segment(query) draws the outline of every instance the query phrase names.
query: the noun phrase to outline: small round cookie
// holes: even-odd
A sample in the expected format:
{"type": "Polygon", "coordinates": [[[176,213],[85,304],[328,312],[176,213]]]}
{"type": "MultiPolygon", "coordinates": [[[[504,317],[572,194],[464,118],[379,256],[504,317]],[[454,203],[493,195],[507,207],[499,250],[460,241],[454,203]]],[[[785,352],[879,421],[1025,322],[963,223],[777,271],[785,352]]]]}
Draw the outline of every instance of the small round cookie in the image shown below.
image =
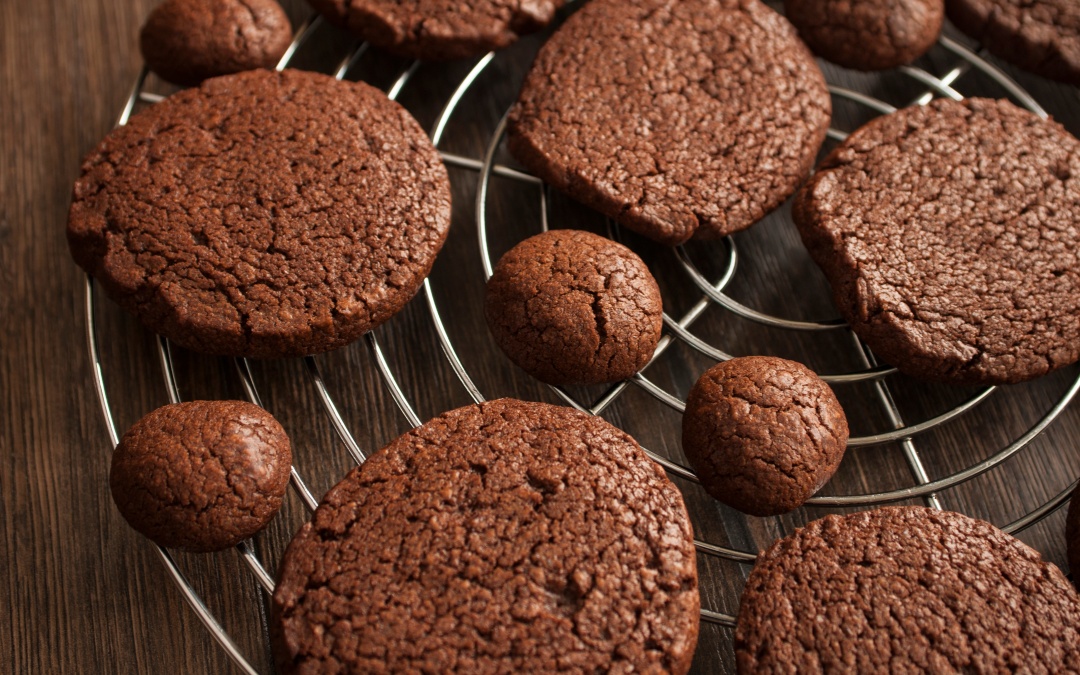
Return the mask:
{"type": "Polygon", "coordinates": [[[259,68],[273,67],[284,54],[292,40],[292,29],[287,15],[275,0],[165,0],[150,13],[140,32],[140,50],[149,68],[163,79],[176,84],[188,86],[197,84],[206,78],[259,68]]]}
{"type": "Polygon", "coordinates": [[[662,332],[662,303],[659,288],[645,263],[626,246],[589,232],[570,230],[553,230],[523,240],[500,259],[486,288],[485,317],[497,344],[513,362],[540,381],[553,385],[607,383],[626,379],[644,367],[652,357],[662,332]]]}
{"type": "Polygon", "coordinates": [[[269,358],[305,355],[342,347],[391,317],[416,293],[443,244],[450,223],[450,189],[446,170],[424,131],[408,112],[375,88],[311,72],[259,70],[215,78],[148,108],[108,135],[86,159],[73,192],[67,231],[72,256],[118,303],[154,331],[193,351],[218,355],[269,358]]]}
{"type": "Polygon", "coordinates": [[[503,399],[450,411],[409,432],[379,451],[327,493],[311,522],[303,526],[285,552],[273,598],[271,628],[276,660],[284,673],[376,672],[490,673],[573,672],[687,672],[697,641],[700,605],[692,530],[680,492],[629,436],[600,419],[567,408],[503,399]]]}
{"type": "Polygon", "coordinates": [[[845,516],[830,515],[777,542],[759,556],[743,590],[734,638],[738,673],[841,672],[945,673],[1070,672],[1080,671],[1080,598],[1060,570],[1026,545],[985,522],[956,513],[917,507],[892,507],[845,516]]]}
{"type": "Polygon", "coordinates": [[[471,57],[507,47],[523,35],[537,31],[550,23],[565,0],[471,0],[464,2],[445,0],[308,0],[312,6],[334,24],[345,27],[376,46],[406,57],[436,61],[471,57]]]}
{"type": "Polygon", "coordinates": [[[883,70],[910,63],[930,49],[940,34],[944,17],[944,0],[784,0],[785,15],[798,30],[800,36],[815,54],[841,66],[866,71],[883,70]]]}
{"type": "Polygon", "coordinates": [[[1066,541],[1068,561],[1074,584],[1080,589],[1080,485],[1072,494],[1066,521],[1066,541]]]}
{"type": "Polygon", "coordinates": [[[783,17],[756,0],[593,0],[569,18],[541,50],[509,115],[508,146],[514,156],[544,181],[629,228],[664,244],[680,244],[691,238],[718,238],[751,226],[783,202],[807,176],[830,123],[831,103],[823,76],[809,51],[783,17]]]}
{"type": "Polygon", "coordinates": [[[682,425],[682,441],[685,454],[709,495],[745,513],[758,516],[778,515],[799,507],[833,476],[844,454],[849,433],[845,414],[830,387],[803,364],[775,357],[752,356],[732,359],[713,366],[700,377],[689,393],[682,425]]]}
{"type": "Polygon", "coordinates": [[[793,216],[807,248],[830,282],[836,304],[853,329],[881,359],[915,378],[965,385],[1014,383],[1040,376],[1080,358],[1080,142],[1057,123],[1044,120],[1005,101],[970,99],[960,102],[940,99],[924,107],[914,106],[877,119],[859,129],[829,155],[796,199],[793,216]]]}
{"type": "Polygon", "coordinates": [[[957,27],[979,42],[992,53],[1025,69],[1052,79],[1080,86],[1080,5],[1074,0],[946,0],[946,10],[948,17],[957,27]]]}
{"type": "Polygon", "coordinates": [[[110,475],[110,489],[119,512],[135,530],[161,546],[199,552],[219,551],[237,544],[262,530],[280,509],[290,474],[291,444],[280,424],[264,409],[243,401],[195,401],[163,406],[141,418],[124,435],[113,454],[110,475]]]}

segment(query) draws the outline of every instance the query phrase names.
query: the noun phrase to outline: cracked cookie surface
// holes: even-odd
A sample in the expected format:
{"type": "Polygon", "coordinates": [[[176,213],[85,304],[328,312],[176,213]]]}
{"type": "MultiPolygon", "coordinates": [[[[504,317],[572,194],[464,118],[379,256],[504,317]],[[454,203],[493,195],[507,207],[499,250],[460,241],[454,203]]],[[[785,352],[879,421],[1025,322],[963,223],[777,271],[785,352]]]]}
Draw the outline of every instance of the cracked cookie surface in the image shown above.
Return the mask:
{"type": "Polygon", "coordinates": [[[795,200],[794,218],[807,248],[828,279],[842,316],[881,359],[913,377],[956,384],[1002,384],[1027,380],[1076,361],[1080,355],[1080,142],[1061,127],[1003,101],[970,98],[962,102],[939,100],[876,119],[855,132],[829,155],[795,200]]]}
{"type": "Polygon", "coordinates": [[[935,43],[941,30],[944,17],[944,0],[784,0],[785,14],[814,53],[834,63],[850,68],[869,71],[886,69],[910,63],[923,54],[935,43]]]}
{"type": "Polygon", "coordinates": [[[680,244],[693,237],[716,238],[749,227],[782,203],[807,176],[830,123],[831,104],[825,81],[813,57],[784,18],[757,0],[594,0],[570,17],[541,50],[509,115],[508,146],[514,156],[544,181],[631,229],[664,244],[680,244]]]}
{"type": "Polygon", "coordinates": [[[1080,86],[1080,5],[1073,0],[946,0],[946,12],[952,22],[993,54],[1030,71],[1060,81],[1080,86]]]}
{"type": "Polygon", "coordinates": [[[200,88],[183,91],[142,112],[114,131],[87,157],[73,191],[67,233],[72,256],[121,305],[151,329],[196,352],[265,358],[305,355],[342,347],[391,317],[416,293],[444,242],[450,222],[450,191],[446,170],[423,130],[407,111],[370,86],[308,72],[250,71],[205,81],[200,88]]]}
{"type": "Polygon", "coordinates": [[[311,522],[302,527],[285,552],[271,610],[276,661],[288,673],[373,672],[687,672],[696,645],[700,605],[692,529],[679,491],[628,435],[596,417],[557,406],[503,399],[450,411],[411,431],[380,450],[327,493],[311,522]]]}
{"type": "Polygon", "coordinates": [[[478,56],[486,52],[507,47],[523,35],[537,31],[550,23],[565,0],[307,0],[311,5],[335,24],[347,28],[372,44],[405,57],[436,61],[478,56]]]}
{"type": "Polygon", "coordinates": [[[288,16],[275,0],[165,0],[151,12],[140,32],[140,50],[149,68],[161,77],[176,84],[188,86],[197,84],[206,78],[259,68],[272,68],[284,54],[292,40],[292,31],[288,16]]]}
{"type": "Polygon", "coordinates": [[[163,406],[143,417],[126,432],[114,452],[110,472],[110,487],[117,509],[135,530],[163,547],[202,552],[224,550],[248,538],[264,528],[280,508],[289,479],[291,462],[291,444],[280,424],[264,409],[243,401],[195,401],[163,406]]]}
{"type": "Polygon", "coordinates": [[[659,288],[645,263],[626,246],[587,231],[553,230],[523,240],[500,259],[486,288],[485,317],[497,344],[512,361],[534,377],[548,384],[597,384],[625,380],[645,366],[651,358],[662,332],[662,303],[659,288]]]}
{"type": "Polygon", "coordinates": [[[830,387],[802,364],[780,358],[753,356],[732,359],[713,366],[701,376],[689,392],[682,424],[683,450],[706,490],[713,497],[745,513],[760,516],[783,514],[801,505],[833,476],[844,454],[849,433],[845,414],[830,387]]]}
{"type": "Polygon", "coordinates": [[[960,514],[917,507],[892,507],[844,516],[829,515],[779,541],[760,555],[742,594],[735,636],[738,673],[795,672],[1023,672],[1058,673],[1080,671],[1080,599],[1058,567],[1043,561],[1037,552],[989,524],[960,514]]]}

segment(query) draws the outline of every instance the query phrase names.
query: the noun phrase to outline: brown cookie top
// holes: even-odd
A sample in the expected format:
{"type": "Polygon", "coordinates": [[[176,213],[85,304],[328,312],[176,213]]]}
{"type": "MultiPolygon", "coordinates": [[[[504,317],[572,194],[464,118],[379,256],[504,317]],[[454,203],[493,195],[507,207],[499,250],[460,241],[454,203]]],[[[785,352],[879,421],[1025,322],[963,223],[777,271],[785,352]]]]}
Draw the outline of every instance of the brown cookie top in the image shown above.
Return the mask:
{"type": "Polygon", "coordinates": [[[807,176],[828,127],[832,107],[825,82],[814,59],[784,18],[757,0],[593,0],[566,21],[539,53],[509,118],[509,148],[516,158],[543,180],[629,228],[664,244],[679,244],[693,237],[715,238],[749,227],[783,202],[807,176]]]}
{"type": "Polygon", "coordinates": [[[803,364],[775,357],[750,356],[719,363],[704,373],[690,390],[682,423],[683,450],[706,490],[713,497],[745,513],[760,516],[783,514],[801,505],[833,476],[844,454],[849,433],[845,414],[830,387],[803,364]]]}
{"type": "Polygon", "coordinates": [[[831,283],[836,304],[857,334],[885,361],[918,378],[961,384],[1000,384],[1032,379],[1080,358],[1080,142],[1055,122],[1045,121],[1005,101],[970,99],[961,102],[938,100],[925,107],[913,107],[876,119],[857,131],[831,153],[796,199],[794,217],[806,246],[831,283]]]}
{"type": "Polygon", "coordinates": [[[830,61],[849,68],[869,71],[886,69],[910,63],[930,49],[936,41],[941,30],[944,17],[944,0],[793,0],[784,0],[785,14],[814,53],[830,61]]]}
{"type": "Polygon", "coordinates": [[[566,0],[307,0],[311,5],[333,23],[347,28],[376,46],[406,57],[438,61],[476,56],[509,46],[521,36],[538,30],[549,24],[566,0]]]}
{"type": "Polygon", "coordinates": [[[275,0],[165,0],[150,13],[140,32],[140,50],[149,68],[164,79],[179,85],[195,85],[206,78],[259,68],[273,67],[284,54],[292,40],[292,31],[288,16],[275,0]]]}
{"type": "Polygon", "coordinates": [[[949,18],[958,28],[977,40],[992,53],[1023,68],[1052,79],[1080,85],[1080,5],[1073,0],[946,0],[946,11],[949,18]]]}
{"type": "Polygon", "coordinates": [[[1072,494],[1066,521],[1066,541],[1068,561],[1074,584],[1080,589],[1080,485],[1072,494]]]}
{"type": "Polygon", "coordinates": [[[662,331],[662,303],[659,288],[645,263],[626,246],[589,232],[570,230],[553,230],[523,240],[500,259],[486,288],[485,307],[486,321],[499,347],[513,362],[537,379],[549,384],[599,384],[627,379],[646,365],[654,353],[662,331]]]}
{"type": "Polygon", "coordinates": [[[195,401],[163,406],[142,417],[124,434],[112,457],[110,484],[113,499],[121,514],[135,530],[163,547],[202,552],[221,550],[235,545],[263,529],[280,509],[290,475],[291,444],[280,424],[264,409],[243,401],[195,401]]]}
{"type": "Polygon", "coordinates": [[[453,410],[400,437],[367,460],[327,494],[312,520],[297,533],[284,555],[273,600],[272,629],[276,657],[284,672],[687,672],[696,645],[700,606],[692,529],[679,491],[628,435],[600,419],[567,408],[505,399],[453,410]]]}
{"type": "Polygon", "coordinates": [[[110,296],[153,330],[183,346],[203,353],[268,358],[316,353],[346,345],[389,318],[415,294],[445,240],[450,220],[450,192],[446,170],[423,130],[406,110],[372,87],[309,72],[251,71],[205,81],[200,88],[181,92],[133,117],[128,125],[115,130],[84,160],[82,177],[76,182],[68,222],[68,238],[73,258],[101,283],[110,296]]]}
{"type": "Polygon", "coordinates": [[[987,523],[958,514],[919,507],[894,507],[844,516],[833,515],[813,522],[761,553],[743,591],[735,636],[738,673],[793,672],[1077,672],[1080,668],[1080,599],[1058,567],[1043,561],[1037,552],[987,523]]]}

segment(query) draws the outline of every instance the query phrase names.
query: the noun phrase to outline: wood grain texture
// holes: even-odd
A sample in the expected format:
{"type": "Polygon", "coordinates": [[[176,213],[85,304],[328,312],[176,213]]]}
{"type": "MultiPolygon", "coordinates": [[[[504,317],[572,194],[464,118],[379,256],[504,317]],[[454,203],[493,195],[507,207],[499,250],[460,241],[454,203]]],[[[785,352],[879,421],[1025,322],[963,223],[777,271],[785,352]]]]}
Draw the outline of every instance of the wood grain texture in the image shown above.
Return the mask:
{"type": "MultiPolygon", "coordinates": [[[[0,624],[0,672],[222,673],[235,671],[184,604],[151,547],[124,524],[108,497],[109,440],[93,390],[84,341],[83,275],[69,259],[63,231],[70,189],[81,159],[111,127],[140,65],[135,45],[138,26],[154,1],[58,0],[50,3],[0,3],[0,269],[0,528],[0,603],[9,615],[0,624]]],[[[480,302],[483,280],[474,224],[476,173],[453,168],[454,229],[432,276],[435,297],[465,367],[486,397],[509,396],[558,402],[553,393],[520,373],[497,351],[484,326],[480,302]]],[[[1080,472],[1080,407],[1072,405],[1048,431],[1002,466],[940,496],[944,505],[1003,525],[1064,489],[1080,472]]],[[[834,315],[822,278],[782,212],[736,238],[740,268],[728,291],[736,300],[785,317],[820,318],[834,315]]],[[[991,455],[1034,424],[1080,373],[1076,366],[1036,382],[1005,389],[959,421],[919,437],[917,445],[931,478],[945,476],[991,455]]],[[[254,362],[254,377],[264,401],[294,439],[296,463],[318,496],[335,483],[352,464],[330,427],[302,361],[254,362]]],[[[443,355],[422,296],[376,333],[388,363],[422,419],[471,401],[443,355]]],[[[104,299],[97,314],[106,382],[120,430],[166,399],[152,336],[104,299]]],[[[372,452],[408,428],[363,342],[317,359],[328,385],[362,450],[372,452]]],[[[182,569],[255,667],[270,672],[260,610],[263,599],[234,551],[210,556],[177,555],[182,569]]],[[[733,354],[775,354],[803,360],[822,373],[858,368],[847,333],[807,335],[762,327],[712,306],[694,326],[695,333],[733,354]]],[[[445,150],[479,158],[497,121],[508,106],[541,39],[536,36],[498,56],[463,102],[448,131],[445,150]]],[[[746,518],[714,502],[697,487],[681,481],[700,538],[753,550],[830,509],[807,508],[781,518],[746,518]]],[[[633,386],[603,414],[657,453],[680,459],[678,415],[633,386]]],[[[898,445],[852,449],[825,494],[847,494],[904,487],[914,483],[898,445]]],[[[488,206],[494,255],[539,228],[537,188],[496,179],[488,206]]],[[[183,398],[244,397],[231,362],[176,352],[176,369],[183,398]]],[[[680,317],[700,296],[667,250],[630,235],[625,238],[659,276],[667,312],[680,317]]],[[[401,99],[428,128],[468,64],[421,68],[401,99]]],[[[923,385],[896,376],[888,380],[906,420],[921,420],[947,409],[973,392],[923,385]]],[[[703,606],[734,614],[748,567],[701,557],[703,606]]],[[[647,369],[650,379],[681,398],[711,360],[679,344],[647,369]]],[[[865,76],[827,67],[827,78],[902,105],[923,90],[901,75],[865,76]]],[[[889,428],[871,385],[837,387],[855,436],[889,428]]],[[[1077,90],[1010,70],[1073,133],[1080,131],[1077,90]]],[[[307,516],[293,495],[281,514],[256,544],[271,571],[290,535],[307,516]]],[[[694,672],[733,672],[730,631],[705,625],[694,672]]],[[[1065,566],[1062,510],[1021,536],[1053,561],[1065,566]]],[[[351,43],[347,36],[326,28],[301,57],[300,65],[327,70],[351,43]]],[[[558,195],[550,195],[552,225],[604,228],[593,215],[558,195]]],[[[354,74],[386,86],[403,62],[373,54],[354,74]]],[[[723,244],[694,245],[688,251],[705,274],[717,275],[726,258],[723,244]]],[[[836,126],[850,130],[869,116],[856,105],[837,103],[836,126]]],[[[964,93],[995,92],[986,77],[967,75],[956,85],[964,93]]],[[[922,65],[940,74],[956,60],[938,49],[922,65]]],[[[295,25],[307,15],[302,1],[285,4],[295,25]]],[[[574,391],[589,401],[604,392],[603,387],[574,391]]]]}

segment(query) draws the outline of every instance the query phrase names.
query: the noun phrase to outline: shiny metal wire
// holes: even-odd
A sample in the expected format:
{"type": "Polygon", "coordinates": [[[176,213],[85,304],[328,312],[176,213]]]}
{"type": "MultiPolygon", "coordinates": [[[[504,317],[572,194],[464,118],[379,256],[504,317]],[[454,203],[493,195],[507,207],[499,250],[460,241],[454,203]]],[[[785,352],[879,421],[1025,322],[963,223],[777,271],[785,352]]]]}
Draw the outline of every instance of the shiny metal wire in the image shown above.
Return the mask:
{"type": "MultiPolygon", "coordinates": [[[[809,503],[820,506],[865,507],[919,497],[931,506],[940,508],[937,495],[998,466],[1023,449],[1056,418],[1080,390],[1080,376],[1042,419],[1006,447],[971,467],[934,480],[924,470],[914,440],[918,435],[953,421],[991,397],[994,387],[986,388],[951,410],[917,423],[902,420],[887,382],[896,369],[876,363],[872,355],[852,334],[853,342],[863,366],[862,371],[823,376],[834,385],[871,382],[893,428],[850,440],[851,448],[899,442],[916,485],[880,493],[813,498],[809,503]]],[[[724,240],[728,256],[725,269],[717,280],[707,279],[694,264],[687,246],[672,250],[678,264],[701,293],[700,299],[681,318],[664,314],[665,332],[654,355],[654,360],[678,341],[710,358],[724,361],[734,356],[694,335],[690,329],[706,310],[715,307],[739,317],[777,329],[807,332],[849,330],[841,320],[803,321],[774,316],[739,303],[723,291],[737,273],[738,253],[733,238],[724,240]]],[[[487,235],[490,222],[487,211],[493,175],[536,188],[542,229],[547,229],[547,193],[542,181],[522,170],[494,163],[505,133],[505,117],[494,131],[483,158],[475,159],[441,151],[445,164],[477,172],[476,221],[483,276],[489,278],[494,267],[487,235]]],[[[953,86],[958,78],[973,68],[986,74],[1014,99],[1044,118],[1046,113],[1035,100],[1000,70],[958,43],[943,37],[939,45],[960,60],[941,78],[918,68],[899,69],[928,89],[913,102],[924,104],[937,95],[960,96],[953,86]]],[[[155,549],[182,596],[211,635],[243,673],[256,673],[164,548],[155,549]]],[[[552,388],[566,404],[593,415],[601,415],[630,386],[637,386],[663,404],[681,412],[684,402],[640,373],[629,380],[611,386],[592,403],[580,402],[562,388],[552,388]]],[[[305,368],[317,398],[348,455],[359,465],[368,454],[357,442],[326,384],[316,356],[305,357],[305,368]]],[[[94,281],[87,276],[85,295],[87,338],[95,387],[109,437],[114,446],[119,440],[105,387],[96,334],[94,281]]],[[[460,359],[444,323],[431,281],[423,283],[424,302],[443,352],[460,383],[475,402],[485,399],[460,359]]],[[[414,427],[422,422],[382,351],[377,329],[364,336],[369,355],[400,413],[414,427]]],[[[477,61],[449,98],[429,134],[438,149],[458,104],[497,56],[490,53],[477,61]]],[[[1032,511],[1002,528],[1014,534],[1038,522],[1067,502],[1075,483],[1032,511]]],[[[144,90],[147,74],[145,67],[136,79],[116,124],[125,124],[139,104],[153,105],[164,97],[144,90]]],[[[236,547],[259,588],[271,594],[274,581],[247,541],[236,547]]],[[[753,564],[757,554],[699,540],[694,541],[699,553],[746,565],[753,564]]],[[[896,110],[892,105],[857,91],[831,85],[831,95],[860,104],[882,115],[896,110]]],[[[316,14],[302,25],[277,69],[284,69],[323,22],[316,14]]],[[[179,401],[169,343],[159,338],[159,359],[170,401],[179,401]]],[[[364,43],[355,45],[332,72],[337,79],[345,79],[369,49],[364,43]]],[[[234,368],[250,401],[262,405],[247,360],[236,359],[234,368]]],[[[645,451],[671,475],[692,482],[698,482],[691,469],[649,450],[645,451]]],[[[395,99],[422,65],[413,61],[400,72],[387,94],[395,99]]],[[[314,510],[317,501],[294,467],[290,481],[307,509],[314,510]]],[[[723,626],[735,626],[733,615],[703,608],[701,620],[723,626]]],[[[827,135],[834,140],[846,139],[846,131],[831,128],[827,135]]],[[[608,222],[609,236],[619,238],[618,227],[608,222]]]]}

